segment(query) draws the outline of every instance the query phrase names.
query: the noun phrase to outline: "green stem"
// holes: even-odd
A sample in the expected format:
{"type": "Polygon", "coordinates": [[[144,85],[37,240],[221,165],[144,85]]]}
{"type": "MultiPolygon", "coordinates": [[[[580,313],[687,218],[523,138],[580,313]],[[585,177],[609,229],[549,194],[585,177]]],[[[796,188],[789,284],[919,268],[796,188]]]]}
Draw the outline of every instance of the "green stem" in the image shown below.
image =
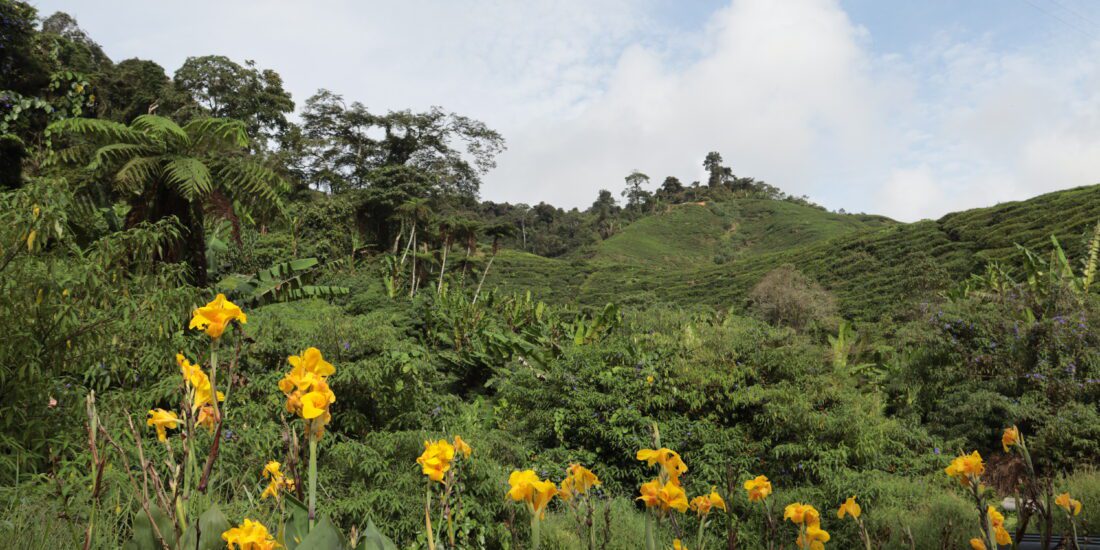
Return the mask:
{"type": "Polygon", "coordinates": [[[703,538],[704,530],[706,523],[706,516],[700,516],[699,526],[697,535],[696,546],[697,550],[703,550],[703,538]]]}
{"type": "Polygon", "coordinates": [[[540,543],[540,523],[539,514],[532,510],[531,518],[532,550],[538,550],[540,543]]]}
{"type": "Polygon", "coordinates": [[[316,503],[317,465],[317,441],[313,434],[312,426],[308,425],[313,421],[307,421],[307,428],[309,431],[309,468],[308,475],[309,479],[308,512],[310,531],[314,528],[316,517],[316,503]]]}
{"type": "Polygon", "coordinates": [[[654,538],[652,514],[648,509],[645,514],[645,532],[646,550],[656,550],[656,546],[654,538]]]}
{"type": "Polygon", "coordinates": [[[218,363],[218,344],[219,340],[215,339],[211,345],[211,373],[210,377],[211,387],[211,399],[216,419],[220,422],[221,418],[218,400],[217,397],[217,388],[216,379],[218,363]]]}
{"type": "Polygon", "coordinates": [[[431,496],[431,487],[430,482],[426,490],[425,518],[428,543],[429,550],[435,550],[434,536],[430,518],[431,496]]]}

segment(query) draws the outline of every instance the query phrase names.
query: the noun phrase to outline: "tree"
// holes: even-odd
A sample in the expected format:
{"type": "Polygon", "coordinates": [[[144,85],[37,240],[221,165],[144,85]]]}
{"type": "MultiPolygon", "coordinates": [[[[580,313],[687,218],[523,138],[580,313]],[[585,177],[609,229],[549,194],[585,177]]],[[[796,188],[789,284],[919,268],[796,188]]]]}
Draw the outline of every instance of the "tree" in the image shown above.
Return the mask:
{"type": "Polygon", "coordinates": [[[261,164],[248,154],[249,141],[243,123],[217,118],[196,119],[181,127],[169,119],[153,115],[141,115],[128,125],[102,120],[77,118],[57,121],[47,131],[68,140],[68,147],[58,151],[62,162],[84,164],[94,175],[105,177],[116,191],[129,199],[130,207],[126,225],[133,226],[142,221],[155,221],[175,216],[186,232],[181,248],[163,251],[161,259],[171,262],[185,260],[190,266],[193,283],[202,287],[207,282],[204,222],[207,213],[230,220],[236,227],[241,217],[249,217],[253,213],[282,208],[280,194],[288,189],[287,183],[273,170],[261,164]]]}
{"type": "Polygon", "coordinates": [[[289,124],[285,115],[295,109],[289,92],[284,90],[281,76],[275,71],[258,69],[254,61],[247,60],[243,66],[224,56],[188,57],[174,76],[175,87],[189,95],[199,108],[199,113],[187,113],[199,115],[239,120],[245,124],[249,135],[259,138],[254,144],[261,149],[265,148],[268,142],[287,130],[289,124]]]}
{"type": "Polygon", "coordinates": [[[645,174],[636,170],[625,178],[626,186],[621,195],[626,198],[626,207],[628,210],[641,211],[647,206],[653,195],[648,191],[643,189],[643,185],[648,185],[649,181],[649,177],[645,174]]]}
{"type": "Polygon", "coordinates": [[[400,261],[402,266],[411,251],[412,255],[410,289],[410,297],[414,295],[417,285],[417,247],[416,242],[417,236],[416,232],[418,227],[423,225],[431,218],[432,210],[426,198],[413,198],[400,205],[397,209],[397,214],[403,222],[410,226],[410,238],[400,261]]]}
{"type": "Polygon", "coordinates": [[[711,151],[706,156],[703,162],[703,166],[709,174],[708,182],[708,186],[712,187],[716,187],[722,184],[723,180],[724,167],[722,165],[723,160],[721,154],[715,151],[711,151]]]}
{"type": "Polygon", "coordinates": [[[666,200],[673,200],[684,192],[684,187],[680,180],[673,176],[667,176],[658,191],[657,196],[666,200]]]}
{"type": "Polygon", "coordinates": [[[588,210],[589,214],[594,214],[596,218],[595,222],[597,230],[601,237],[606,239],[614,233],[614,221],[620,210],[612,193],[606,189],[601,189],[598,194],[597,198],[588,210]]]}
{"type": "Polygon", "coordinates": [[[395,111],[382,115],[372,114],[358,101],[347,106],[340,95],[323,89],[308,99],[302,117],[304,134],[310,141],[306,154],[312,181],[335,192],[366,187],[368,175],[379,168],[391,166],[404,166],[417,169],[431,178],[434,192],[476,197],[481,183],[481,177],[495,166],[495,158],[504,148],[504,140],[499,134],[481,122],[434,107],[425,112],[395,111]]]}
{"type": "Polygon", "coordinates": [[[501,240],[506,237],[513,236],[515,232],[515,226],[508,224],[494,224],[485,229],[485,233],[492,238],[492,253],[484,271],[483,272],[473,298],[472,302],[476,304],[481,289],[494,260],[499,251],[501,240]]]}
{"type": "Polygon", "coordinates": [[[182,108],[188,100],[187,96],[177,91],[162,67],[155,62],[136,58],[122,61],[109,70],[99,88],[97,107],[102,117],[126,123],[143,114],[172,113],[182,108]]]}

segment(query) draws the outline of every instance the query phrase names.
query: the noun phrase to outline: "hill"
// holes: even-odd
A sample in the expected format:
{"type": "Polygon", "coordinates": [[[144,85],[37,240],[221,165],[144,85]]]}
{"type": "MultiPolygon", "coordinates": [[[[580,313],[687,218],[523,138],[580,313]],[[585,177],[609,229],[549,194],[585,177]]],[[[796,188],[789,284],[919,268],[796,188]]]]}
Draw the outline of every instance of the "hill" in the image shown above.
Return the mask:
{"type": "Polygon", "coordinates": [[[1073,257],[1081,257],[1092,228],[1100,218],[1100,186],[1089,186],[1050,193],[1026,200],[949,214],[939,219],[905,224],[874,216],[837,214],[785,201],[746,199],[715,203],[684,203],[634,222],[584,255],[563,259],[552,259],[511,251],[501,254],[500,268],[489,280],[504,289],[529,289],[547,300],[594,307],[609,302],[632,305],[662,304],[703,305],[737,309],[743,305],[747,291],[769,271],[790,263],[817,280],[837,297],[843,315],[858,319],[873,319],[935,294],[994,260],[1013,265],[1018,261],[1016,243],[1038,250],[1049,250],[1049,237],[1054,234],[1073,257]]]}

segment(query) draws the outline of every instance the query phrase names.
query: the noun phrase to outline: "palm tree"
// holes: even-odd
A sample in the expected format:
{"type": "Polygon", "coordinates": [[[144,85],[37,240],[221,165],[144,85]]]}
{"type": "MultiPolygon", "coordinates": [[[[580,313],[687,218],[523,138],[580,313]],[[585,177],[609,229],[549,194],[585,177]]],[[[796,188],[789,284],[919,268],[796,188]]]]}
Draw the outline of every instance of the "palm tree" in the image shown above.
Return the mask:
{"type": "Polygon", "coordinates": [[[432,210],[426,198],[413,198],[398,206],[397,211],[397,215],[407,222],[411,227],[409,243],[404,252],[401,259],[402,266],[410,249],[413,251],[413,257],[412,274],[410,284],[410,297],[414,295],[417,286],[416,277],[416,234],[417,226],[427,221],[432,216],[432,210]]]}
{"type": "Polygon", "coordinates": [[[236,228],[241,217],[250,217],[253,210],[282,210],[280,195],[290,189],[285,179],[249,155],[249,140],[242,122],[218,118],[199,118],[181,127],[166,117],[142,114],[128,125],[106,120],[77,118],[61,120],[50,125],[46,133],[64,138],[68,146],[58,151],[60,162],[84,165],[93,172],[107,177],[115,190],[128,196],[131,209],[127,219],[128,227],[144,221],[155,221],[174,216],[186,231],[182,244],[160,254],[160,260],[171,262],[185,260],[190,264],[193,284],[206,285],[207,270],[204,222],[208,213],[231,221],[236,228]]]}
{"type": "Polygon", "coordinates": [[[499,251],[501,239],[515,234],[515,226],[508,224],[494,224],[485,229],[485,233],[492,237],[492,254],[481,277],[472,302],[476,303],[481,289],[487,275],[496,256],[499,251]]]}
{"type": "Polygon", "coordinates": [[[438,283],[437,292],[442,292],[448,252],[451,247],[457,226],[459,222],[453,218],[442,218],[437,223],[437,228],[441,243],[442,251],[442,257],[438,283]]]}

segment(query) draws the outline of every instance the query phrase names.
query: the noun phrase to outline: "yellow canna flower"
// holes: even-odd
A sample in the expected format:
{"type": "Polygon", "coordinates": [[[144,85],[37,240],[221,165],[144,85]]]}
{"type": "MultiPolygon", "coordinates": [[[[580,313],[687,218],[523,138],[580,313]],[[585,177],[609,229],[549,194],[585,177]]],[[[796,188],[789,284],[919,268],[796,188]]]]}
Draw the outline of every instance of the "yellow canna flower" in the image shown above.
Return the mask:
{"type": "Polygon", "coordinates": [[[532,514],[542,517],[545,513],[545,508],[554,496],[558,495],[558,487],[550,480],[540,480],[538,475],[531,469],[522,471],[515,470],[510,474],[509,481],[510,488],[507,495],[517,502],[525,502],[532,514]]]}
{"type": "Polygon", "coordinates": [[[1055,500],[1056,505],[1064,509],[1068,513],[1076,516],[1080,514],[1082,507],[1082,503],[1078,500],[1072,498],[1068,492],[1066,492],[1057,496],[1055,500]]]}
{"type": "Polygon", "coordinates": [[[566,477],[561,481],[559,491],[559,498],[568,502],[577,494],[574,487],[574,481],[572,477],[566,477]]]}
{"type": "Polygon", "coordinates": [[[969,542],[972,550],[987,550],[985,543],[981,539],[977,538],[972,538],[969,542]]]}
{"type": "Polygon", "coordinates": [[[167,440],[166,433],[166,429],[176,429],[181,422],[176,414],[173,412],[158,408],[148,411],[147,426],[151,426],[155,427],[159,441],[164,442],[167,440]]]}
{"type": "Polygon", "coordinates": [[[1017,426],[1013,426],[1005,429],[1002,436],[1002,444],[1004,452],[1008,452],[1010,447],[1014,446],[1019,444],[1020,435],[1017,426]]]}
{"type": "Polygon", "coordinates": [[[674,539],[673,544],[673,550],[688,550],[688,547],[685,545],[683,545],[680,539],[674,539]]]}
{"type": "MultiPolygon", "coordinates": [[[[211,432],[215,429],[215,425],[217,421],[217,415],[212,405],[203,405],[198,411],[198,416],[196,421],[196,425],[206,428],[211,432]]],[[[223,401],[225,397],[219,394],[219,399],[220,397],[223,401]]]]}
{"type": "Polygon", "coordinates": [[[978,451],[974,451],[969,455],[961,455],[952,460],[951,464],[945,468],[945,473],[950,477],[958,479],[961,484],[965,486],[969,486],[972,478],[976,478],[984,473],[984,464],[978,451]]]}
{"type": "Polygon", "coordinates": [[[567,470],[567,479],[572,480],[572,488],[578,493],[583,494],[587,494],[591,488],[602,484],[598,477],[590,470],[579,464],[571,464],[567,470]]]}
{"type": "Polygon", "coordinates": [[[674,509],[682,513],[688,509],[689,505],[685,492],[675,481],[669,480],[662,487],[658,478],[644,484],[640,488],[641,496],[635,500],[642,500],[647,507],[657,507],[663,511],[674,509]]]}
{"type": "Polygon", "coordinates": [[[330,363],[324,360],[320,351],[314,347],[310,347],[304,351],[298,356],[288,356],[288,362],[295,368],[300,368],[305,372],[314,374],[322,378],[328,377],[335,372],[334,366],[330,363]]]}
{"type": "Polygon", "coordinates": [[[242,324],[247,324],[247,317],[238,306],[227,300],[224,294],[219,293],[214,300],[202,307],[195,309],[188,328],[204,330],[212,339],[219,339],[230,322],[235,320],[242,324]]]}
{"type": "Polygon", "coordinates": [[[1000,527],[995,527],[995,538],[998,545],[1005,546],[1012,544],[1012,539],[1010,533],[1002,526],[998,526],[1000,527]]]}
{"type": "Polygon", "coordinates": [[[711,491],[708,495],[701,495],[692,499],[690,503],[690,508],[700,516],[704,516],[708,515],[713,507],[717,507],[724,511],[727,510],[726,504],[723,498],[716,492],[716,488],[712,486],[711,491]]]}
{"type": "Polygon", "coordinates": [[[457,452],[462,454],[464,458],[468,458],[472,453],[472,449],[460,436],[456,435],[454,438],[454,447],[457,452]]]}
{"type": "Polygon", "coordinates": [[[805,530],[805,541],[808,541],[810,550],[823,550],[825,542],[828,542],[831,538],[829,533],[820,528],[820,524],[814,523],[816,524],[808,524],[805,530]]]}
{"type": "Polygon", "coordinates": [[[808,526],[820,524],[820,513],[811,505],[800,503],[793,503],[786,506],[784,512],[784,519],[789,520],[795,524],[804,524],[808,526]]]}
{"type": "Polygon", "coordinates": [[[761,501],[768,497],[772,492],[772,485],[766,476],[761,475],[745,482],[743,486],[747,492],[750,502],[754,502],[761,501]]]}
{"type": "Polygon", "coordinates": [[[279,498],[281,490],[293,490],[294,484],[293,480],[288,479],[280,472],[281,464],[276,461],[270,461],[266,464],[262,473],[263,477],[270,480],[268,485],[262,494],[260,499],[265,499],[269,497],[279,498]]]}
{"type": "Polygon", "coordinates": [[[435,442],[424,441],[425,450],[416,462],[421,465],[423,474],[429,477],[430,481],[443,482],[445,473],[450,469],[455,455],[455,447],[445,440],[441,439],[435,442]]]}
{"type": "Polygon", "coordinates": [[[679,485],[679,478],[683,473],[687,472],[688,468],[678,453],[667,448],[659,449],[642,449],[637,452],[636,459],[640,461],[645,461],[650,467],[658,463],[673,482],[679,485]]]}
{"type": "Polygon", "coordinates": [[[838,510],[837,515],[839,519],[843,519],[846,515],[850,515],[854,519],[858,519],[861,514],[861,507],[856,501],[856,497],[851,495],[845,502],[841,504],[838,510]]]}
{"type": "Polygon", "coordinates": [[[246,518],[240,526],[232,528],[222,533],[222,539],[226,541],[229,550],[272,550],[279,546],[277,542],[268,532],[263,524],[246,518]]]}

